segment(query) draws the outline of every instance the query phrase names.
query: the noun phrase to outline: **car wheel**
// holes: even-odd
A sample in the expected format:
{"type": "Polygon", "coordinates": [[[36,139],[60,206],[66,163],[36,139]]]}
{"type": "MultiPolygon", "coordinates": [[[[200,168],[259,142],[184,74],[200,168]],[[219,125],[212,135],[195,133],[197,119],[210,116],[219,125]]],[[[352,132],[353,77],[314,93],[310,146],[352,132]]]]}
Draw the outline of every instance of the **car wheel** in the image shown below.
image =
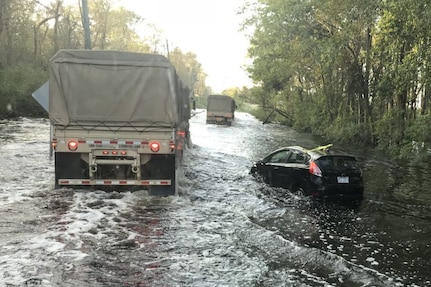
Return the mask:
{"type": "Polygon", "coordinates": [[[298,196],[303,197],[306,195],[304,189],[302,187],[298,187],[294,192],[294,194],[298,196]]]}

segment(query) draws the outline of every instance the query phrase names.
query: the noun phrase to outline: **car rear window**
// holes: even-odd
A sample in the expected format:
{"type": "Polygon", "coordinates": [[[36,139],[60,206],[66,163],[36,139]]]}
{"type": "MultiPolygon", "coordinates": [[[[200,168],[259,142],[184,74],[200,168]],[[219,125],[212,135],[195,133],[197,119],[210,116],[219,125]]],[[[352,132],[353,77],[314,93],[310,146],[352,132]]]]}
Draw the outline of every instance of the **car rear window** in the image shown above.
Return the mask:
{"type": "Polygon", "coordinates": [[[322,171],[323,172],[360,172],[360,169],[358,164],[355,158],[350,156],[324,156],[319,158],[316,162],[322,171]]]}

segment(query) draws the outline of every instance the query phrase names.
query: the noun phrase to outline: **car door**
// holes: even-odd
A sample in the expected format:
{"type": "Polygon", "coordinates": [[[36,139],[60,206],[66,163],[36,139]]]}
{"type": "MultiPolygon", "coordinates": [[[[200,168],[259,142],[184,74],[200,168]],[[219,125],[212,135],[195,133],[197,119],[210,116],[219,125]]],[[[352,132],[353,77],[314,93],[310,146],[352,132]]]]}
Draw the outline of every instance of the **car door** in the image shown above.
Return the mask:
{"type": "Polygon", "coordinates": [[[287,188],[294,192],[301,188],[305,188],[306,183],[308,175],[308,165],[310,160],[310,156],[305,152],[301,150],[297,149],[292,149],[288,161],[288,184],[287,188]]]}
{"type": "Polygon", "coordinates": [[[274,153],[268,157],[265,162],[266,173],[264,174],[264,180],[266,176],[268,182],[273,186],[282,187],[287,187],[289,180],[289,166],[288,161],[291,153],[291,149],[284,149],[274,153]]]}

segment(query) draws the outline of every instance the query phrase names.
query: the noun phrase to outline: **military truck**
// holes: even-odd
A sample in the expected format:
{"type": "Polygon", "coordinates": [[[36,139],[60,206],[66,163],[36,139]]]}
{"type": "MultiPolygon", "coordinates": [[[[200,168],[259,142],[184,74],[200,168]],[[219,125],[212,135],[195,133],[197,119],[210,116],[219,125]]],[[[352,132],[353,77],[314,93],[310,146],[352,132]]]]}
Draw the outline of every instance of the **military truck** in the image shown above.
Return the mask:
{"type": "Polygon", "coordinates": [[[51,125],[51,143],[55,159],[55,187],[87,187],[103,189],[148,189],[150,194],[165,196],[175,194],[178,183],[176,174],[189,138],[190,100],[190,89],[183,84],[174,67],[163,55],[115,51],[75,50],[59,50],[49,61],[49,78],[48,82],[49,100],[48,112],[51,125]]]}
{"type": "Polygon", "coordinates": [[[236,104],[233,98],[225,95],[209,95],[207,100],[206,119],[206,124],[218,124],[231,126],[234,120],[236,107],[236,104]]]}

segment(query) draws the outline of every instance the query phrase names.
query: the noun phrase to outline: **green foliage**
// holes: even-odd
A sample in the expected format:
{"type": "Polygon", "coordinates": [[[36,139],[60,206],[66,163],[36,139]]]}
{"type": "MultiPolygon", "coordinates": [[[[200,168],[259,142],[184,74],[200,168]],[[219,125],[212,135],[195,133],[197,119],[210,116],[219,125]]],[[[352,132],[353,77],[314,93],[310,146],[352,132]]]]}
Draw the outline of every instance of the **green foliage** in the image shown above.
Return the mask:
{"type": "Polygon", "coordinates": [[[385,113],[380,120],[376,122],[376,133],[378,136],[378,148],[394,156],[398,154],[400,145],[402,141],[402,133],[397,124],[400,121],[401,117],[400,113],[394,110],[385,113]]]}
{"type": "Polygon", "coordinates": [[[206,75],[203,70],[200,63],[197,60],[197,55],[191,52],[183,53],[180,48],[175,48],[169,55],[169,59],[176,68],[177,73],[186,85],[191,88],[194,95],[202,96],[206,94],[206,90],[205,81],[206,75]]]}
{"type": "Polygon", "coordinates": [[[331,123],[333,124],[328,125],[324,132],[325,137],[329,139],[332,142],[336,142],[342,144],[348,144],[352,142],[356,139],[356,144],[361,144],[361,141],[364,140],[362,135],[366,128],[363,124],[359,124],[354,121],[355,120],[339,116],[331,123]]]}
{"type": "MultiPolygon", "coordinates": [[[[77,4],[70,6],[63,0],[40,1],[26,0],[8,0],[0,2],[0,118],[23,116],[46,116],[46,112],[36,102],[31,96],[33,92],[48,80],[47,67],[48,59],[60,49],[84,49],[84,33],[82,25],[80,8],[77,4]]],[[[161,49],[157,44],[162,43],[160,32],[151,24],[147,24],[147,35],[142,39],[135,29],[139,24],[141,28],[144,20],[133,11],[127,10],[122,7],[115,7],[113,0],[88,1],[91,24],[91,40],[93,49],[107,49],[166,54],[165,49],[161,49]]],[[[194,93],[200,95],[206,95],[211,91],[205,84],[206,76],[193,53],[183,53],[180,49],[175,49],[172,55],[174,64],[187,84],[194,88],[194,93]]]]}
{"type": "Polygon", "coordinates": [[[207,103],[207,96],[197,96],[193,99],[195,99],[196,108],[199,109],[206,109],[207,103]]]}
{"type": "Polygon", "coordinates": [[[0,71],[0,117],[15,117],[23,115],[34,116],[38,116],[43,115],[43,109],[40,109],[35,101],[30,95],[46,81],[47,77],[47,73],[40,69],[24,63],[20,63],[12,67],[9,67],[0,71]]]}
{"type": "Polygon", "coordinates": [[[144,43],[133,29],[130,28],[142,22],[142,18],[134,12],[123,8],[124,7],[114,8],[111,0],[95,0],[93,1],[89,1],[89,8],[91,15],[92,24],[91,31],[92,47],[96,49],[109,50],[118,50],[142,52],[150,52],[150,46],[144,43]]]}
{"type": "Polygon", "coordinates": [[[417,118],[410,122],[409,126],[406,129],[406,134],[400,147],[399,157],[403,159],[424,160],[429,160],[431,157],[431,114],[426,114],[428,115],[418,116],[417,118]]]}
{"type": "Polygon", "coordinates": [[[238,111],[247,112],[251,113],[253,111],[254,107],[254,106],[251,102],[251,91],[249,88],[245,87],[240,88],[236,87],[237,88],[230,88],[223,91],[222,92],[223,95],[226,95],[232,97],[235,101],[237,108],[238,111]]]}
{"type": "Polygon", "coordinates": [[[431,53],[429,47],[431,43],[431,11],[427,2],[422,0],[396,0],[392,1],[358,0],[349,1],[335,0],[324,1],[312,0],[307,1],[285,0],[260,0],[247,11],[252,15],[245,21],[244,26],[254,28],[249,53],[254,64],[248,69],[253,81],[260,84],[252,98],[261,110],[253,112],[264,120],[272,110],[280,110],[293,119],[288,123],[298,129],[312,132],[337,142],[373,145],[395,156],[428,149],[430,140],[425,136],[430,133],[428,116],[431,109],[431,53]]]}

